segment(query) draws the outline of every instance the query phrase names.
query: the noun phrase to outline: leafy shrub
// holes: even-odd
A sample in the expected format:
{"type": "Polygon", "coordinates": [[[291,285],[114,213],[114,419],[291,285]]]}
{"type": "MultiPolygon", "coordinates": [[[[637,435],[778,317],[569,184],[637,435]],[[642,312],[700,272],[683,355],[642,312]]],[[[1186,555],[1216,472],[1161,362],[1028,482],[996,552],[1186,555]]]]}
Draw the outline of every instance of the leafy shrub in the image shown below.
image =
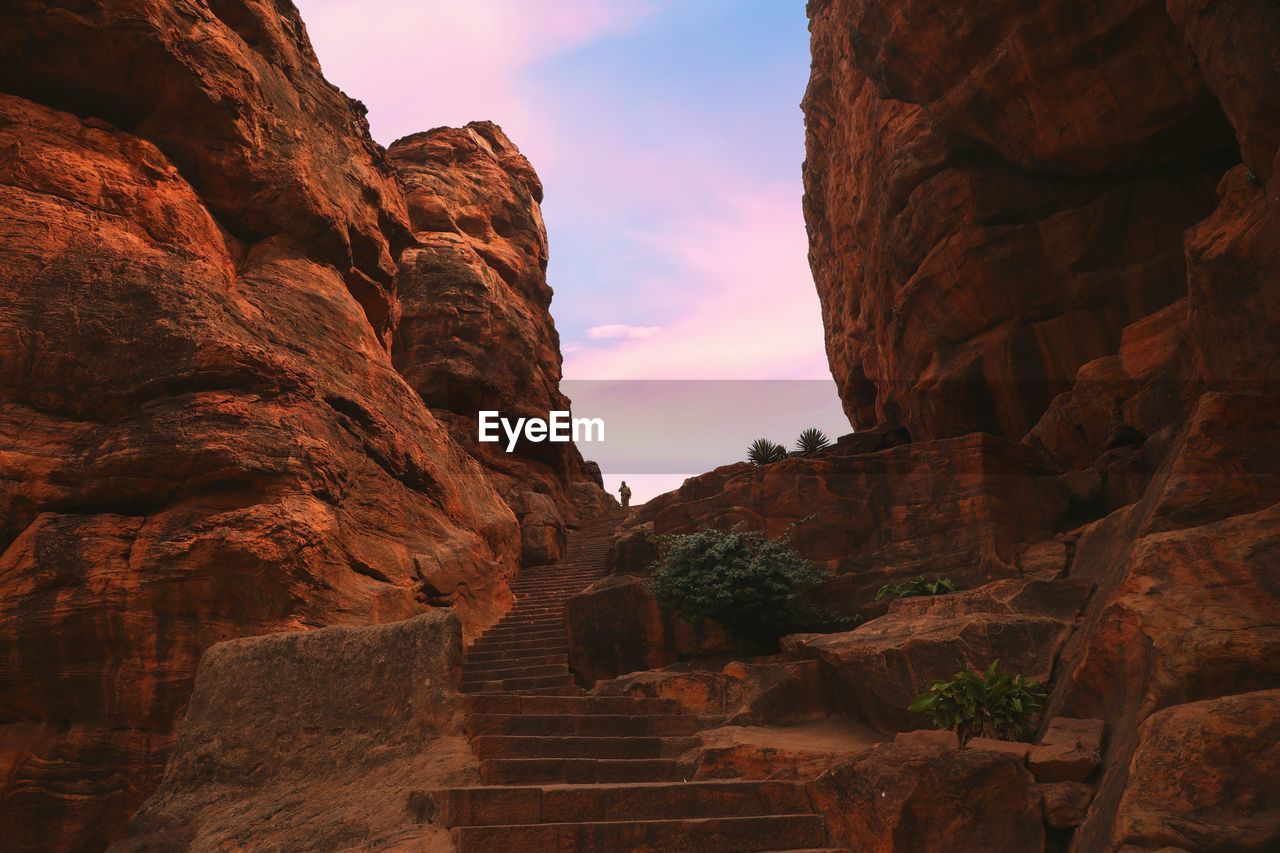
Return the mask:
{"type": "Polygon", "coordinates": [[[984,673],[969,670],[958,672],[950,681],[936,681],[907,708],[911,711],[930,715],[935,727],[954,730],[963,742],[975,736],[1020,740],[1027,737],[1046,696],[1038,682],[1000,672],[997,661],[993,661],[984,673]]]}
{"type": "Polygon", "coordinates": [[[771,541],[758,532],[704,530],[698,533],[657,537],[662,556],[654,565],[653,591],[660,604],[694,624],[709,620],[719,623],[733,639],[761,649],[776,648],[778,638],[812,622],[814,611],[802,594],[826,579],[826,575],[782,541],[771,541]]]}
{"type": "Polygon", "coordinates": [[[881,587],[874,600],[879,601],[888,597],[899,598],[940,595],[951,593],[957,591],[957,586],[951,579],[939,577],[932,581],[926,581],[923,576],[918,576],[910,580],[899,583],[887,583],[881,587]]]}
{"type": "Polygon", "coordinates": [[[747,453],[747,460],[756,465],[763,465],[778,461],[786,457],[787,453],[784,447],[766,438],[757,438],[749,447],[747,453]]]}
{"type": "Polygon", "coordinates": [[[796,442],[796,451],[805,454],[809,454],[817,452],[830,446],[830,441],[822,431],[816,428],[808,428],[801,433],[796,442]]]}

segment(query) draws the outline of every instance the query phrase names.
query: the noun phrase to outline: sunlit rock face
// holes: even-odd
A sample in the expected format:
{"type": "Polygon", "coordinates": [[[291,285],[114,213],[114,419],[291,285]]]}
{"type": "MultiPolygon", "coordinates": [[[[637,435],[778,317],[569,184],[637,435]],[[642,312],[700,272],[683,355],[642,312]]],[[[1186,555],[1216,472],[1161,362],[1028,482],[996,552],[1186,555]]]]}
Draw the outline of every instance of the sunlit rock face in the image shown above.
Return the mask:
{"type": "Polygon", "coordinates": [[[560,391],[561,359],[558,336],[549,311],[552,292],[545,279],[549,247],[539,205],[544,191],[532,166],[495,123],[475,121],[463,128],[439,128],[406,137],[392,144],[388,155],[405,187],[415,244],[402,254],[396,282],[402,313],[393,348],[395,365],[449,429],[452,437],[482,463],[521,523],[523,560],[528,566],[552,563],[563,554],[567,525],[575,525],[611,507],[611,500],[592,479],[575,444],[521,441],[512,453],[505,443],[479,443],[477,417],[480,410],[499,411],[504,418],[547,418],[550,411],[568,411],[571,404],[560,391]]]}
{"type": "Polygon", "coordinates": [[[405,199],[390,165],[368,135],[361,108],[325,81],[294,9],[263,2],[30,4],[8,11],[0,28],[0,413],[0,765],[6,769],[0,811],[5,843],[21,849],[95,849],[116,836],[159,778],[202,651],[219,640],[290,629],[390,621],[450,604],[471,636],[505,611],[522,547],[516,518],[487,478],[396,370],[389,353],[398,307],[394,291],[398,256],[412,240],[405,199]]]}

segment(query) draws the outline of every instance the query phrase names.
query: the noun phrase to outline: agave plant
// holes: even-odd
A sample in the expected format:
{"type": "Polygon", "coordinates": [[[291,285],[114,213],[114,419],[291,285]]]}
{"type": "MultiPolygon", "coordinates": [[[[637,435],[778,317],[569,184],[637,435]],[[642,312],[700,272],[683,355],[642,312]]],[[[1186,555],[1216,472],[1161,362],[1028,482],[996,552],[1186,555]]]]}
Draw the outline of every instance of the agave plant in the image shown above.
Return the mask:
{"type": "Polygon", "coordinates": [[[796,451],[805,454],[810,454],[822,450],[830,445],[829,438],[820,430],[812,427],[803,431],[798,438],[796,444],[796,451]]]}
{"type": "Polygon", "coordinates": [[[749,447],[747,453],[747,460],[756,465],[763,465],[778,461],[786,457],[786,451],[784,447],[766,438],[757,438],[749,447]]]}

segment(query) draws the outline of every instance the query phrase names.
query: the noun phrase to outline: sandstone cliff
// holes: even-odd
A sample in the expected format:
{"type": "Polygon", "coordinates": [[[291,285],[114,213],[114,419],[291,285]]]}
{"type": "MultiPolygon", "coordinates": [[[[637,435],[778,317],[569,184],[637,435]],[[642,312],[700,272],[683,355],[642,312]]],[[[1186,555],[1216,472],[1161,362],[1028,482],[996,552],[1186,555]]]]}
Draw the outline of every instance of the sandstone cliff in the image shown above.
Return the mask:
{"type": "MultiPolygon", "coordinates": [[[[583,466],[577,453],[537,466],[552,506],[527,509],[507,487],[516,465],[493,477],[450,437],[455,411],[443,406],[439,419],[399,372],[415,378],[415,362],[476,360],[469,371],[513,372],[531,351],[541,372],[529,407],[556,400],[559,361],[540,266],[546,242],[535,204],[496,226],[512,248],[489,255],[496,269],[530,252],[517,305],[482,304],[514,293],[469,294],[470,308],[522,316],[504,350],[413,338],[433,293],[447,290],[419,260],[433,251],[429,240],[408,263],[421,274],[401,276],[401,256],[423,235],[421,191],[405,193],[384,151],[369,138],[363,107],[325,81],[295,8],[273,2],[32,2],[8,9],[0,33],[0,427],[0,766],[5,768],[0,814],[5,846],[95,850],[114,837],[158,781],[202,651],[219,640],[284,630],[399,620],[436,607],[452,606],[469,638],[494,621],[512,601],[507,584],[522,558],[520,514],[541,510],[560,537],[583,466]],[[396,339],[402,281],[411,316],[405,336],[396,339]]],[[[505,199],[509,178],[445,158],[437,172],[447,217],[473,228],[477,198],[505,199]]],[[[504,168],[515,169],[514,147],[503,142],[504,168]]]]}
{"type": "Polygon", "coordinates": [[[549,311],[552,292],[545,279],[549,248],[540,210],[543,188],[531,164],[495,123],[475,122],[462,129],[440,128],[400,139],[387,151],[406,192],[415,245],[402,254],[396,281],[402,312],[393,347],[395,365],[449,429],[453,439],[486,466],[493,483],[520,520],[524,565],[551,564],[563,554],[567,525],[577,526],[615,504],[592,479],[575,444],[520,441],[513,454],[500,445],[477,441],[477,411],[498,410],[505,417],[546,417],[550,410],[569,410],[569,400],[560,392],[561,364],[559,339],[549,311]]]}

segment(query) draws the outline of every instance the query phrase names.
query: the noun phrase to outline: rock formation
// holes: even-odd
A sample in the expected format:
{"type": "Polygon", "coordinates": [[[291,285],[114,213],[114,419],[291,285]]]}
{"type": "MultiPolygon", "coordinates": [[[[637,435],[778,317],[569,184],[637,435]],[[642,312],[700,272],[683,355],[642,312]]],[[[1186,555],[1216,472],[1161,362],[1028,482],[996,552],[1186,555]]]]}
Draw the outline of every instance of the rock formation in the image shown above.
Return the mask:
{"type": "MultiPolygon", "coordinates": [[[[409,175],[409,200],[383,150],[369,138],[363,107],[326,82],[293,6],[254,0],[193,4],[149,0],[71,4],[32,0],[9,9],[0,30],[0,356],[0,534],[0,765],[6,768],[0,811],[6,844],[94,850],[115,837],[159,779],[202,652],[216,641],[277,631],[400,620],[442,605],[454,609],[468,638],[498,618],[513,599],[506,583],[528,552],[533,518],[559,538],[587,478],[575,450],[535,471],[529,495],[511,493],[506,475],[488,472],[451,438],[455,410],[424,398],[399,375],[442,359],[461,373],[465,356],[493,374],[514,376],[527,352],[537,353],[538,379],[494,401],[522,409],[557,402],[558,356],[541,273],[546,241],[529,195],[508,198],[523,160],[491,124],[484,131],[500,148],[503,166],[490,174],[472,158],[446,157],[435,171],[446,221],[503,231],[504,247],[457,240],[495,268],[528,262],[507,291],[467,295],[468,307],[524,321],[503,331],[509,351],[481,351],[484,341],[395,337],[402,310],[396,289],[406,278],[411,332],[436,278],[449,281],[446,229],[419,220],[426,196],[409,175]],[[515,214],[511,221],[474,208],[481,198],[515,214]],[[401,275],[401,255],[419,275],[401,275]]],[[[473,129],[436,133],[476,152],[490,144],[473,129]]]]}
{"type": "Polygon", "coordinates": [[[234,847],[328,850],[351,848],[441,849],[440,828],[419,817],[425,788],[471,783],[477,776],[477,763],[462,733],[462,703],[455,687],[462,654],[460,624],[449,611],[440,610],[388,625],[328,628],[235,640],[215,645],[204,655],[181,734],[161,785],[130,826],[127,838],[110,848],[119,852],[163,849],[210,850],[234,847]]]}
{"type": "Polygon", "coordinates": [[[609,508],[613,502],[591,478],[574,443],[520,442],[513,454],[505,446],[477,441],[477,412],[497,410],[505,417],[546,417],[551,410],[569,411],[570,403],[559,389],[561,362],[557,334],[549,312],[552,292],[545,279],[548,248],[539,206],[544,191],[533,167],[498,127],[490,122],[474,122],[463,129],[441,128],[405,137],[389,147],[389,158],[404,185],[416,244],[402,254],[396,282],[402,313],[392,349],[396,366],[448,428],[454,440],[479,460],[521,523],[523,564],[540,565],[554,562],[563,554],[567,523],[575,526],[609,508]]]}

